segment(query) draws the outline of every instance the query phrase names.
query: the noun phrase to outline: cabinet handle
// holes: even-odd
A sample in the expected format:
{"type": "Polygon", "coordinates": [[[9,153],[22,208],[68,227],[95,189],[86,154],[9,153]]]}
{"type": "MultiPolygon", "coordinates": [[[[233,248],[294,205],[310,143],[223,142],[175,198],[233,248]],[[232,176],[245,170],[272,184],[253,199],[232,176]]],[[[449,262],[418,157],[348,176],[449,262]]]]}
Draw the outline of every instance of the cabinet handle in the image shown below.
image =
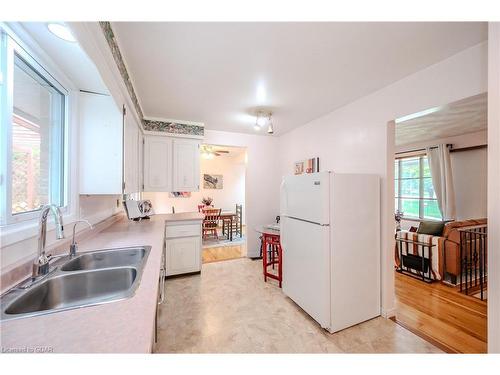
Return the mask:
{"type": "Polygon", "coordinates": [[[160,300],[158,303],[158,305],[163,304],[165,300],[165,271],[163,268],[160,273],[161,277],[160,288],[160,300]]]}

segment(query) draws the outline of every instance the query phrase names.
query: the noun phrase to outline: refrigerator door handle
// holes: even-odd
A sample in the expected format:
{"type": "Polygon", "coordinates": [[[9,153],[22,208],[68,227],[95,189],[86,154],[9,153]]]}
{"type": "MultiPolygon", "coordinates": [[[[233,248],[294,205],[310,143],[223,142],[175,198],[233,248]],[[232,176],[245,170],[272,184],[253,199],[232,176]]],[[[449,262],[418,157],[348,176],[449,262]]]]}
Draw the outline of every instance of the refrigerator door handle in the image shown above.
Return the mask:
{"type": "Polygon", "coordinates": [[[281,200],[280,205],[281,203],[280,211],[280,215],[286,215],[288,210],[288,195],[286,190],[286,186],[285,179],[282,179],[280,187],[280,194],[281,200]]]}

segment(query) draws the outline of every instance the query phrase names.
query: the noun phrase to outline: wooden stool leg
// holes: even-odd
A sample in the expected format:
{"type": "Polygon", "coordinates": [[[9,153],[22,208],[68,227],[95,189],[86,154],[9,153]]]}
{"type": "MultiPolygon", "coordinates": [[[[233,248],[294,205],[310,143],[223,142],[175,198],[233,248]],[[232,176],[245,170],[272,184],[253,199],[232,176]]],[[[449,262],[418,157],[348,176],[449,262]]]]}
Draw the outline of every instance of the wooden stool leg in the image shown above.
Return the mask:
{"type": "Polygon", "coordinates": [[[282,249],[280,243],[278,246],[278,269],[279,285],[280,289],[282,286],[282,249]]]}

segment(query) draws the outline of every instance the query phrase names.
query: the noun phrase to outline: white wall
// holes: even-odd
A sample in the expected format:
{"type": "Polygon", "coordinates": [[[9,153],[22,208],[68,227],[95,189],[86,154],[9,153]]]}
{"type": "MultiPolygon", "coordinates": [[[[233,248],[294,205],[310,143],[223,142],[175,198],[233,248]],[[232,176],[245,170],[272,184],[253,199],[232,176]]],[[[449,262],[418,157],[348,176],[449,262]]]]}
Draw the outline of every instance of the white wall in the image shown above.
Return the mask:
{"type": "Polygon", "coordinates": [[[487,91],[487,43],[482,43],[401,80],[372,94],[357,100],[280,137],[281,170],[282,174],[291,174],[294,161],[316,156],[320,158],[321,170],[332,170],[338,172],[363,173],[376,173],[381,177],[383,194],[381,207],[385,210],[382,214],[382,313],[387,316],[394,314],[393,232],[394,228],[393,209],[393,165],[394,145],[387,142],[395,136],[388,129],[388,121],[429,108],[445,104],[487,91]]]}
{"type": "Polygon", "coordinates": [[[455,193],[457,220],[462,220],[472,218],[483,218],[487,217],[487,149],[477,149],[473,150],[460,152],[455,152],[451,154],[451,159],[453,178],[455,193]]]}
{"type": "Polygon", "coordinates": [[[175,212],[188,212],[197,211],[197,207],[201,202],[202,198],[210,196],[213,200],[214,207],[226,210],[235,210],[235,204],[243,204],[243,223],[245,223],[246,209],[245,204],[245,176],[246,170],[245,153],[245,149],[233,149],[229,155],[224,155],[207,160],[201,157],[200,164],[200,192],[191,192],[191,197],[187,198],[171,198],[168,193],[154,193],[148,192],[143,194],[143,199],[151,199],[156,213],[171,213],[173,205],[175,208],[175,212]],[[203,189],[203,173],[212,174],[218,174],[223,176],[223,189],[203,189]]]}
{"type": "Polygon", "coordinates": [[[489,24],[488,57],[488,145],[488,197],[488,225],[490,229],[488,235],[488,349],[489,353],[500,353],[500,229],[500,109],[499,105],[500,101],[500,23],[494,22],[489,24]]]}

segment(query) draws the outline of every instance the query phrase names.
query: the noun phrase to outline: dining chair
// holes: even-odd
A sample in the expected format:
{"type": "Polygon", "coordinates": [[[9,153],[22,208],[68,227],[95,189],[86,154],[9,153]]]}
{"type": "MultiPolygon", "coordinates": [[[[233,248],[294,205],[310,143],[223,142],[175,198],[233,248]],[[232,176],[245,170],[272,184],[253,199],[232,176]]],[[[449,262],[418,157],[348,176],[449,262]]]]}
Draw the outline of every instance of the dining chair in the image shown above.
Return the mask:
{"type": "Polygon", "coordinates": [[[210,208],[208,209],[203,209],[202,212],[205,216],[202,223],[202,235],[203,239],[207,238],[209,234],[213,235],[218,240],[217,228],[220,220],[221,209],[216,209],[210,208]]]}
{"type": "Polygon", "coordinates": [[[198,212],[200,212],[201,214],[202,210],[207,206],[203,205],[198,205],[197,208],[198,208],[198,212]]]}
{"type": "Polygon", "coordinates": [[[232,233],[233,234],[237,236],[242,237],[242,204],[236,204],[235,215],[233,219],[230,224],[232,226],[229,228],[232,233]]]}

